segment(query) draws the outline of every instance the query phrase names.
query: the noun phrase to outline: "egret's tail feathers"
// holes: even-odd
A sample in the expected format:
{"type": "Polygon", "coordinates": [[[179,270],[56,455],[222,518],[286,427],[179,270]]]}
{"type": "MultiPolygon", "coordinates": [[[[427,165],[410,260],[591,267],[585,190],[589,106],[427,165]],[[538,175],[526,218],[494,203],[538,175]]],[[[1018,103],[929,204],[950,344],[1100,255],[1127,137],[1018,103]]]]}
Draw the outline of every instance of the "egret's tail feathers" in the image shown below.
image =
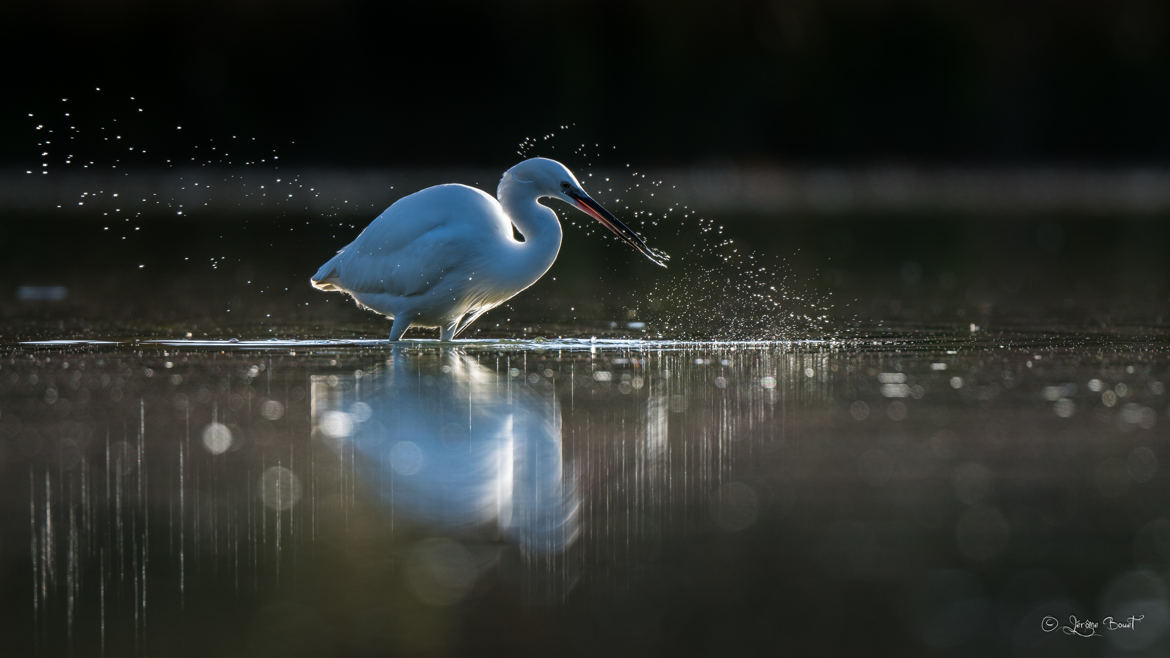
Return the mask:
{"type": "Polygon", "coordinates": [[[322,266],[311,279],[311,283],[315,288],[325,291],[334,291],[342,289],[338,285],[339,279],[339,275],[337,269],[337,258],[335,257],[322,266]]]}

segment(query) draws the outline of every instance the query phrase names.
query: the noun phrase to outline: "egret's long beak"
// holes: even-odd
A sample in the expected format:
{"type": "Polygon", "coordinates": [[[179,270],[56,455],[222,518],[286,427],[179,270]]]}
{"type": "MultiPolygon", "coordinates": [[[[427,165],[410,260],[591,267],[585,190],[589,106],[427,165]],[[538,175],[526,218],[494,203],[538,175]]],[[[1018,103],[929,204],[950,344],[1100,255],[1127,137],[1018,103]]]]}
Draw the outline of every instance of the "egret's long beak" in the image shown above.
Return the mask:
{"type": "Polygon", "coordinates": [[[659,250],[649,247],[643,239],[606,209],[582,191],[570,190],[566,193],[571,197],[578,208],[595,219],[617,236],[657,265],[665,268],[669,255],[659,250]]]}

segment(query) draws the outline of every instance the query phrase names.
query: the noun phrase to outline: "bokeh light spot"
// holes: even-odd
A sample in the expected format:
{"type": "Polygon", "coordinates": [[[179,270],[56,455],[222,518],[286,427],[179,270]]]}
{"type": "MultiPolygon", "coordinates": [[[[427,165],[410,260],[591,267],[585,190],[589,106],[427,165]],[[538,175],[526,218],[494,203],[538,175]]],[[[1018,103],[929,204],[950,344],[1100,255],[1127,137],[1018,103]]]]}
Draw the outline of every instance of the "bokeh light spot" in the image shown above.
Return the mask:
{"type": "Polygon", "coordinates": [[[273,466],[265,470],[260,479],[259,486],[261,499],[265,505],[271,509],[282,511],[290,509],[299,502],[302,492],[302,485],[300,480],[290,469],[280,466],[273,466]]]}
{"type": "Polygon", "coordinates": [[[222,454],[231,448],[233,441],[232,433],[226,425],[216,422],[212,422],[205,427],[202,433],[202,442],[205,448],[214,455],[222,454]]]}

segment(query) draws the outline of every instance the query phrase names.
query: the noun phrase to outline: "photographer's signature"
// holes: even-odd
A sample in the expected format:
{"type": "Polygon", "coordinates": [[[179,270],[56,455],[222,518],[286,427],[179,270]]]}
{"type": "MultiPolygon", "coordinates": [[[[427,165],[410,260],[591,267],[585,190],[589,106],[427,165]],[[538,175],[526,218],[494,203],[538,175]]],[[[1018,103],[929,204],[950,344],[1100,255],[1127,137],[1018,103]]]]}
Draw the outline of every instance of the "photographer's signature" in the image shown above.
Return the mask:
{"type": "Polygon", "coordinates": [[[1135,630],[1137,623],[1144,619],[1144,615],[1140,615],[1119,619],[1110,616],[1098,621],[1087,619],[1081,619],[1074,615],[1070,615],[1066,624],[1062,624],[1055,616],[1046,616],[1042,619],[1041,628],[1046,633],[1054,632],[1059,629],[1064,635],[1083,637],[1102,637],[1102,631],[1135,630]]]}

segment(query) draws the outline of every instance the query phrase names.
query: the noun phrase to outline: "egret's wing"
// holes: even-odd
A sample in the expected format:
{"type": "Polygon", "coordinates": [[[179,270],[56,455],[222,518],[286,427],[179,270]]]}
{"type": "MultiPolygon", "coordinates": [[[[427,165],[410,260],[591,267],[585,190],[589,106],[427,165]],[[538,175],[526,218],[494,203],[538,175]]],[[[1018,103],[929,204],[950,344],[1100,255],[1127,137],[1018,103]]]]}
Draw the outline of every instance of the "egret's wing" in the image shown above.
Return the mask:
{"type": "Polygon", "coordinates": [[[431,290],[469,258],[469,252],[478,245],[461,236],[448,234],[439,228],[417,236],[407,244],[395,248],[385,245],[363,244],[347,251],[340,265],[340,280],[345,289],[353,292],[388,294],[401,297],[419,295],[431,290]]]}
{"type": "Polygon", "coordinates": [[[473,270],[483,257],[485,247],[506,225],[494,199],[473,188],[452,185],[431,188],[404,198],[390,207],[364,230],[337,258],[337,278],[343,287],[351,292],[389,294],[400,297],[425,294],[458,268],[473,270]]]}

